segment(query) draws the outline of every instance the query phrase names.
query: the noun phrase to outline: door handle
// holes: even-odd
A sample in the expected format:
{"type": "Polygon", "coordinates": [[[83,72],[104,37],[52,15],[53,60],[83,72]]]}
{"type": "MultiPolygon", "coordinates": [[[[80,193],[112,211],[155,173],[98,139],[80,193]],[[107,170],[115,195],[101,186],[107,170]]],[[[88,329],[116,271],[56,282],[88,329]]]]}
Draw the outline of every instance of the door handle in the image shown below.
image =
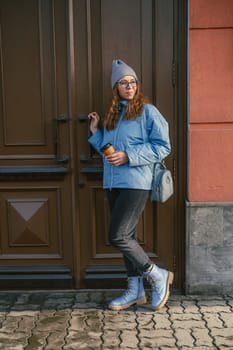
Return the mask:
{"type": "Polygon", "coordinates": [[[65,114],[62,114],[57,117],[54,117],[54,119],[58,122],[60,122],[65,123],[69,121],[69,117],[65,114]]]}
{"type": "Polygon", "coordinates": [[[70,156],[64,155],[60,156],[58,151],[59,139],[59,124],[62,123],[66,123],[70,120],[68,116],[66,114],[62,114],[58,116],[53,118],[53,145],[54,149],[55,159],[57,162],[67,164],[70,158],[68,157],[70,156]]]}
{"type": "Polygon", "coordinates": [[[91,160],[91,157],[85,154],[81,155],[80,156],[80,162],[85,163],[91,160]]]}
{"type": "Polygon", "coordinates": [[[88,115],[84,114],[79,114],[77,118],[78,121],[82,123],[83,122],[89,121],[88,120],[88,115]]]}
{"type": "MultiPolygon", "coordinates": [[[[84,125],[82,126],[87,125],[87,137],[88,139],[91,135],[90,129],[89,126],[89,121],[88,114],[79,114],[77,117],[77,121],[82,124],[84,125]]],[[[86,130],[86,127],[85,128],[86,130]]]]}

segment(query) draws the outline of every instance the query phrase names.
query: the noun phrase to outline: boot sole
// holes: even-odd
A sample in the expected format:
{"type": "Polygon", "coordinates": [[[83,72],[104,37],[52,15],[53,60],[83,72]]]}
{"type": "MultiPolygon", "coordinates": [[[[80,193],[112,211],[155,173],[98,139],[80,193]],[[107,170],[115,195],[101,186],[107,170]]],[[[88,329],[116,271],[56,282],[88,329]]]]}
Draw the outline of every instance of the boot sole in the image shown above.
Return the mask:
{"type": "Polygon", "coordinates": [[[137,305],[141,305],[147,303],[147,298],[145,297],[147,296],[143,297],[139,299],[133,301],[129,303],[122,305],[112,305],[110,304],[108,305],[109,309],[116,311],[117,311],[129,308],[131,306],[136,304],[137,305]]]}
{"type": "Polygon", "coordinates": [[[166,303],[169,297],[170,293],[170,285],[172,285],[174,278],[174,273],[169,271],[168,272],[168,276],[166,286],[166,291],[165,295],[163,299],[159,305],[155,307],[152,306],[153,311],[154,310],[158,310],[162,308],[166,303]]]}

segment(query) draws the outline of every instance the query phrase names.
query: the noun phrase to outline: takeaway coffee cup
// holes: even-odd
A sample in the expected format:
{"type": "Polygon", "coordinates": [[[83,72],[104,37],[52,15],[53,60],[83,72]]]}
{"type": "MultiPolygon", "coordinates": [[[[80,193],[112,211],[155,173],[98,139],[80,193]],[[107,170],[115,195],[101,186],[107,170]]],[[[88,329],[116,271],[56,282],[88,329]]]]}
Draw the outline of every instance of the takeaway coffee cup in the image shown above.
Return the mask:
{"type": "Polygon", "coordinates": [[[115,152],[115,150],[112,144],[110,143],[105,144],[101,149],[101,152],[106,156],[111,154],[115,152]]]}

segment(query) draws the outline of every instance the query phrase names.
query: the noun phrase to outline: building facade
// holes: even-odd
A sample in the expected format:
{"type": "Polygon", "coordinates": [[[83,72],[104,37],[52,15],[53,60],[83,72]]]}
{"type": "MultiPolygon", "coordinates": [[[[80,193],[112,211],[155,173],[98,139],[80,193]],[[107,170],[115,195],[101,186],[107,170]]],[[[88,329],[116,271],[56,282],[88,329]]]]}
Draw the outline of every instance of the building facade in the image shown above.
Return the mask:
{"type": "Polygon", "coordinates": [[[232,60],[233,2],[229,0],[69,0],[0,0],[1,46],[0,55],[0,288],[7,288],[73,288],[120,287],[124,283],[125,275],[121,255],[110,246],[108,240],[109,211],[102,185],[102,160],[88,144],[89,131],[87,115],[93,109],[103,115],[111,97],[110,79],[111,63],[114,58],[123,59],[137,71],[145,93],[160,110],[169,123],[172,152],[167,161],[167,166],[173,171],[175,195],[163,204],[149,202],[138,224],[138,234],[140,243],[155,262],[175,272],[174,289],[188,292],[227,291],[233,288],[233,265],[231,257],[233,252],[233,225],[232,132],[233,111],[232,92],[232,60]]]}

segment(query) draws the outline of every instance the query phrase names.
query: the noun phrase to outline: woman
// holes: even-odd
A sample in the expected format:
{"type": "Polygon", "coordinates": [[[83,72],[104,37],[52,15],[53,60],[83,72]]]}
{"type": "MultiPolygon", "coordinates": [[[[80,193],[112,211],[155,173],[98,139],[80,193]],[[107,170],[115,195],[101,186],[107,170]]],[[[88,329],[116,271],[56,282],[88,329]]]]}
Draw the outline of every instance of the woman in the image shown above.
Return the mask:
{"type": "Polygon", "coordinates": [[[169,287],[173,280],[173,273],[158,267],[152,262],[137,241],[136,228],[140,215],[143,211],[150,194],[152,179],[152,169],[155,162],[164,158],[170,153],[170,145],[167,122],[156,108],[147,102],[141,91],[137,76],[134,70],[121,60],[113,60],[111,82],[113,92],[112,102],[104,121],[104,130],[99,129],[100,116],[94,111],[88,115],[90,122],[90,128],[92,135],[89,139],[90,144],[100,153],[102,148],[105,144],[111,143],[115,151],[109,155],[103,156],[104,168],[103,186],[106,190],[111,212],[111,219],[109,231],[109,240],[112,246],[118,249],[123,255],[128,278],[128,287],[122,295],[110,302],[109,308],[113,310],[120,310],[125,309],[134,304],[142,304],[147,302],[143,285],[143,277],[147,278],[152,288],[152,307],[155,311],[160,308],[166,303],[169,296],[169,287]]]}

